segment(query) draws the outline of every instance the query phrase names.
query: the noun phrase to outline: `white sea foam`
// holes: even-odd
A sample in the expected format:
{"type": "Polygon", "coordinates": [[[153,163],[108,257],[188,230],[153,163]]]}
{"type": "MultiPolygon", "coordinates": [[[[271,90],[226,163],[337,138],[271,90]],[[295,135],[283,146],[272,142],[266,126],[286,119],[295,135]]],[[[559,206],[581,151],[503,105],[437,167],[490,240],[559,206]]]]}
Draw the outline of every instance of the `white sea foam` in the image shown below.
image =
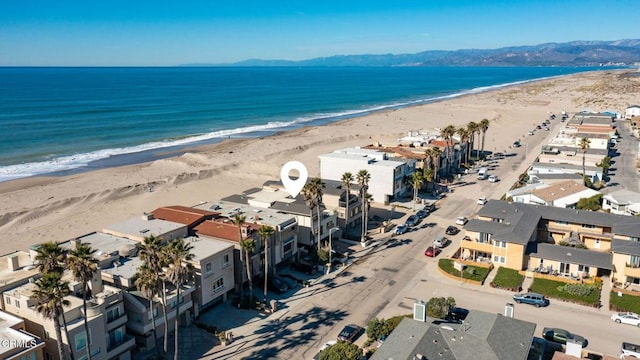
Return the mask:
{"type": "Polygon", "coordinates": [[[188,137],[157,142],[152,142],[130,147],[116,148],[100,150],[87,153],[60,157],[45,161],[11,165],[0,167],[0,182],[33,176],[76,169],[87,166],[92,162],[118,155],[132,154],[150,150],[191,144],[197,142],[206,141],[238,135],[264,131],[275,131],[283,129],[302,126],[306,123],[317,121],[331,121],[354,117],[361,115],[393,108],[399,108],[438,101],[491,90],[556,77],[554,76],[483,87],[474,88],[456,93],[433,97],[389,104],[372,106],[364,109],[346,111],[331,113],[321,113],[295,119],[291,121],[283,121],[271,122],[261,125],[256,125],[233,129],[219,130],[188,137]]]}

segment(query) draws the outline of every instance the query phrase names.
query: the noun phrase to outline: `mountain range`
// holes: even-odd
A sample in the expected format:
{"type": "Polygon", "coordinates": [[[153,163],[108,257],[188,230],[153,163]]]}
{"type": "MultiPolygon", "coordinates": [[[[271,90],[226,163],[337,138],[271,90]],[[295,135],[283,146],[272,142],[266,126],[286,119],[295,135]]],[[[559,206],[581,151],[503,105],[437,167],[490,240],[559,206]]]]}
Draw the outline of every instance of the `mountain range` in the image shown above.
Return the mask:
{"type": "Polygon", "coordinates": [[[564,43],[548,43],[536,45],[508,47],[496,49],[468,49],[448,51],[440,50],[432,50],[411,54],[386,54],[340,55],[296,61],[286,60],[275,60],[251,59],[229,64],[189,64],[183,66],[580,66],[617,65],[631,65],[640,63],[640,39],[628,39],[612,41],[575,41],[564,43]]]}

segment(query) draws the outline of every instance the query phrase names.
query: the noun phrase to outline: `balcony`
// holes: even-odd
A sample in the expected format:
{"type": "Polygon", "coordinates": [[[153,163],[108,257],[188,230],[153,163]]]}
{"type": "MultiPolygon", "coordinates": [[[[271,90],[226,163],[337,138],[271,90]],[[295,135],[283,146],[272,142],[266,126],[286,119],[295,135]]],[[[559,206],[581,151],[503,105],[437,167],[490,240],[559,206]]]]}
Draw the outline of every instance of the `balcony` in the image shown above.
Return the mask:
{"type": "Polygon", "coordinates": [[[624,275],[636,278],[640,278],[640,266],[637,264],[626,264],[624,271],[624,275]]]}
{"type": "Polygon", "coordinates": [[[494,247],[491,243],[487,242],[479,242],[478,239],[474,239],[465,236],[462,240],[460,246],[465,249],[476,250],[484,252],[491,253],[493,252],[494,247]]]}
{"type": "Polygon", "coordinates": [[[107,319],[107,328],[109,331],[126,324],[128,318],[126,314],[121,314],[117,317],[115,317],[111,319],[107,319]]]}
{"type": "Polygon", "coordinates": [[[135,339],[132,335],[124,334],[120,342],[109,343],[107,350],[107,358],[113,358],[118,355],[134,347],[135,345],[135,339]]]}

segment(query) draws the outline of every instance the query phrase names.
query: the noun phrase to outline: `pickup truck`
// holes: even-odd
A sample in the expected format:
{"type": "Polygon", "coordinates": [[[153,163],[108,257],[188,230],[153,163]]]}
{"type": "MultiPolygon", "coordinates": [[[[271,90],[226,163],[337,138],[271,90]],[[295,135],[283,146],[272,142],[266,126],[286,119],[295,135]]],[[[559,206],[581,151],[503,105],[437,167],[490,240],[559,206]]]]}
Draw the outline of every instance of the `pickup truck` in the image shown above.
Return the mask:
{"type": "Polygon", "coordinates": [[[640,359],[640,345],[633,344],[631,343],[624,342],[622,343],[621,354],[621,358],[632,357],[640,359]]]}

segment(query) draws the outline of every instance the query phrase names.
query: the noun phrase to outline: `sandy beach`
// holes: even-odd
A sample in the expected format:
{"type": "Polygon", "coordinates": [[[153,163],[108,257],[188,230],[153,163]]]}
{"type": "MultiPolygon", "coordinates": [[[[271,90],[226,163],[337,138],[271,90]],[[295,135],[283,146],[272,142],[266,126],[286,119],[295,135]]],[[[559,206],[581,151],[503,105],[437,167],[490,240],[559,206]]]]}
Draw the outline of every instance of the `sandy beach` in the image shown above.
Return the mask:
{"type": "Polygon", "coordinates": [[[638,103],[640,92],[640,73],[632,70],[609,70],[559,77],[418,106],[386,111],[322,126],[305,128],[262,138],[228,140],[219,144],[194,148],[184,155],[142,164],[104,169],[62,177],[36,177],[0,183],[0,254],[27,249],[32,245],[46,241],[62,241],[101,229],[106,226],[163,206],[174,205],[191,205],[215,199],[261,185],[264,181],[278,179],[281,165],[291,160],[301,161],[307,166],[310,176],[319,176],[318,155],[343,147],[367,145],[376,142],[391,144],[411,130],[425,130],[450,125],[461,126],[487,118],[491,124],[486,136],[485,149],[503,151],[515,140],[524,136],[536,124],[540,124],[550,113],[565,110],[571,113],[582,110],[623,112],[628,105],[638,103]]]}

